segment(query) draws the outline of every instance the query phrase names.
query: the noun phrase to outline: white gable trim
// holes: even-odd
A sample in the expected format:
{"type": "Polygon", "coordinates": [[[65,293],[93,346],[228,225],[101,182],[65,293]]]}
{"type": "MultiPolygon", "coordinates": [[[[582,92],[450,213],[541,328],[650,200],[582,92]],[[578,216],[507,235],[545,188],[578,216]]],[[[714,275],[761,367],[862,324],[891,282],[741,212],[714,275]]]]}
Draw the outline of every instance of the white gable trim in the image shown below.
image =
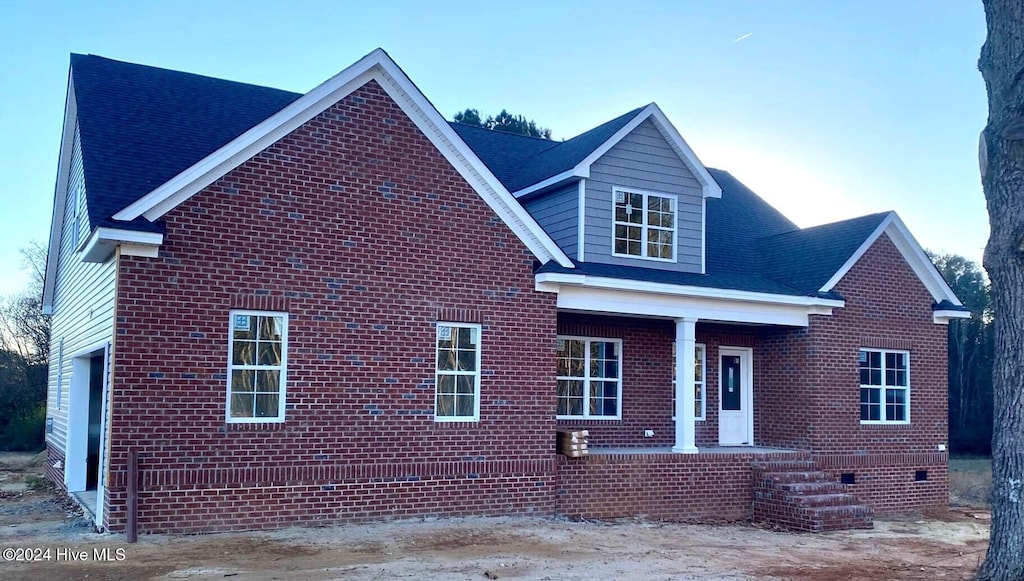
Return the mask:
{"type": "Polygon", "coordinates": [[[142,215],[153,222],[219,178],[370,81],[375,79],[434,145],[541,262],[553,260],[568,268],[574,267],[570,260],[452,129],[438,111],[382,49],[377,49],[287,106],[114,215],[116,220],[131,221],[142,215]]]}
{"type": "Polygon", "coordinates": [[[837,272],[821,287],[820,292],[830,292],[877,240],[883,233],[887,234],[893,243],[932,296],[936,303],[946,300],[957,306],[963,305],[927,256],[922,248],[895,212],[890,212],[872,233],[849,258],[837,272]]]}
{"type": "Polygon", "coordinates": [[[55,187],[54,200],[43,290],[42,307],[43,314],[52,315],[54,291],[61,244],[62,232],[66,208],[67,188],[70,173],[77,123],[77,107],[72,76],[69,68],[68,82],[61,147],[58,160],[58,169],[55,187]]]}
{"type": "Polygon", "coordinates": [[[646,120],[650,119],[675,152],[701,185],[703,197],[721,198],[721,189],[694,152],[656,104],[652,102],[640,112],[634,118],[572,169],[526,188],[516,191],[513,195],[517,198],[571,177],[590,177],[590,166],[646,120]]]}

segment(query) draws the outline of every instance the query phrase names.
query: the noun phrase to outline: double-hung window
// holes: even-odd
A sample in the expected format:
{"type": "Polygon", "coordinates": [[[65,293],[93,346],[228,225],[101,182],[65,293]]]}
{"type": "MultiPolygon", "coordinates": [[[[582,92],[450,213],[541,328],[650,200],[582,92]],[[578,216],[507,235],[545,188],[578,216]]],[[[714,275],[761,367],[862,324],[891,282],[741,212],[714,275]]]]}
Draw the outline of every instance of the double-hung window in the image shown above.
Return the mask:
{"type": "MultiPolygon", "coordinates": [[[[702,421],[706,419],[706,401],[705,397],[706,373],[705,365],[706,359],[706,350],[704,344],[695,344],[695,350],[694,373],[694,392],[695,420],[702,421]]],[[[675,346],[673,342],[672,357],[672,416],[674,421],[676,417],[675,407],[676,387],[675,365],[676,361],[675,346]]]]}
{"type": "Polygon", "coordinates": [[[561,419],[621,419],[621,381],[622,355],[621,340],[560,336],[557,340],[557,417],[561,419]]]}
{"type": "Polygon", "coordinates": [[[909,423],[909,352],[877,349],[860,349],[859,354],[860,392],[860,418],[862,423],[909,423]]]}
{"type": "Polygon", "coordinates": [[[675,259],[676,217],[676,199],[671,196],[615,188],[613,192],[614,200],[614,230],[613,255],[671,261],[675,259]]]}
{"type": "Polygon", "coordinates": [[[435,421],[479,421],[480,397],[480,388],[481,328],[480,324],[460,323],[438,323],[436,329],[435,421]]]}
{"type": "Polygon", "coordinates": [[[288,313],[279,312],[235,310],[230,312],[228,381],[227,421],[241,423],[270,422],[283,422],[285,414],[285,388],[287,361],[287,337],[288,313]]]}

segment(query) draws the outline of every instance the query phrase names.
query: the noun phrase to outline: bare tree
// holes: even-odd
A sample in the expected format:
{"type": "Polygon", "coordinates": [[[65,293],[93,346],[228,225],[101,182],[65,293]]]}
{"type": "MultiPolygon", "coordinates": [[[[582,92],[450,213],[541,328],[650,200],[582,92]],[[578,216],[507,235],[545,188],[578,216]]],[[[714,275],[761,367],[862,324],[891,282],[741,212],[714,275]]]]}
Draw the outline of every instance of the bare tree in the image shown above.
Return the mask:
{"type": "Polygon", "coordinates": [[[979,67],[986,84],[989,106],[988,123],[981,136],[980,159],[991,230],[984,257],[984,265],[990,277],[994,313],[995,350],[993,370],[994,414],[992,501],[993,516],[988,554],[976,578],[982,580],[1024,580],[1024,196],[1024,34],[1024,3],[1019,0],[984,0],[988,34],[979,59],[979,67]]]}
{"type": "Polygon", "coordinates": [[[23,266],[28,272],[30,277],[26,288],[21,292],[3,298],[0,302],[0,349],[20,355],[30,365],[47,363],[50,339],[50,318],[42,313],[42,297],[47,255],[46,247],[34,241],[21,249],[23,266]]]}

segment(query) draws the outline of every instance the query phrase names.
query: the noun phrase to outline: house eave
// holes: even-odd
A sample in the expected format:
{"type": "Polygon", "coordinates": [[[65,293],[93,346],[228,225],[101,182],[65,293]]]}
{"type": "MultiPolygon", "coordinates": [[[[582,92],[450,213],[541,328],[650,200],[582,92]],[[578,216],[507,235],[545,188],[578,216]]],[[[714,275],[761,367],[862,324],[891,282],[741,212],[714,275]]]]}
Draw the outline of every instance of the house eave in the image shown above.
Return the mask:
{"type": "Polygon", "coordinates": [[[122,255],[129,256],[157,257],[164,237],[162,234],[104,227],[99,227],[91,235],[85,244],[81,252],[81,258],[83,262],[94,263],[105,263],[113,254],[119,245],[122,249],[122,255]]]}
{"type": "Polygon", "coordinates": [[[569,273],[540,273],[535,276],[538,291],[547,292],[557,292],[557,286],[562,285],[663,294],[682,297],[709,298],[735,301],[811,307],[840,308],[845,306],[845,301],[820,297],[787,295],[727,289],[681,285],[569,273]]]}
{"type": "Polygon", "coordinates": [[[947,324],[952,320],[970,319],[972,314],[968,311],[954,310],[937,310],[933,312],[933,322],[936,324],[947,324]]]}

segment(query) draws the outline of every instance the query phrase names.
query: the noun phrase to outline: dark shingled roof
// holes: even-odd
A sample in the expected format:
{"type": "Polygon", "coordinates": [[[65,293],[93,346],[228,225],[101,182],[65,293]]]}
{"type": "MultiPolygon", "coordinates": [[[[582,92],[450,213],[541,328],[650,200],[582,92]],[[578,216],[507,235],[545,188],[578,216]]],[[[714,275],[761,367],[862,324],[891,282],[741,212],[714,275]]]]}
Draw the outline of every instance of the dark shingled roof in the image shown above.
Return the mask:
{"type": "Polygon", "coordinates": [[[498,131],[493,131],[457,123],[450,124],[510,192],[515,192],[571,169],[593,152],[638,115],[644,108],[638,108],[568,140],[561,142],[498,131]]]}
{"type": "Polygon", "coordinates": [[[806,293],[811,293],[821,288],[843,265],[876,229],[890,213],[884,212],[767,237],[760,240],[758,244],[759,261],[762,274],[806,293]]]}
{"type": "Polygon", "coordinates": [[[157,226],[141,218],[130,225],[112,220],[111,216],[292,102],[302,95],[275,89],[118,61],[91,55],[71,54],[71,62],[86,180],[87,203],[91,225],[154,230],[157,226]]]}
{"type": "MultiPolygon", "coordinates": [[[[113,220],[111,216],[302,96],[297,93],[117,61],[101,57],[72,54],[71,61],[87,185],[88,207],[92,225],[160,231],[160,226],[141,218],[129,224],[113,220]]],[[[817,290],[838,270],[887,214],[876,214],[823,226],[801,230],[726,171],[708,169],[723,191],[721,199],[707,199],[706,242],[707,275],[681,273],[653,268],[579,263],[576,269],[566,269],[553,262],[542,266],[539,272],[567,272],[675,284],[793,295],[818,295],[817,290]]],[[[451,123],[452,127],[509,191],[517,191],[573,168],[643,111],[638,108],[566,141],[558,142],[451,123]]]]}
{"type": "Polygon", "coordinates": [[[750,273],[757,272],[756,240],[761,237],[797,230],[797,226],[743,184],[727,171],[709,168],[709,172],[722,189],[722,195],[720,199],[710,198],[706,200],[706,234],[705,255],[708,272],[733,273],[750,273]]]}

